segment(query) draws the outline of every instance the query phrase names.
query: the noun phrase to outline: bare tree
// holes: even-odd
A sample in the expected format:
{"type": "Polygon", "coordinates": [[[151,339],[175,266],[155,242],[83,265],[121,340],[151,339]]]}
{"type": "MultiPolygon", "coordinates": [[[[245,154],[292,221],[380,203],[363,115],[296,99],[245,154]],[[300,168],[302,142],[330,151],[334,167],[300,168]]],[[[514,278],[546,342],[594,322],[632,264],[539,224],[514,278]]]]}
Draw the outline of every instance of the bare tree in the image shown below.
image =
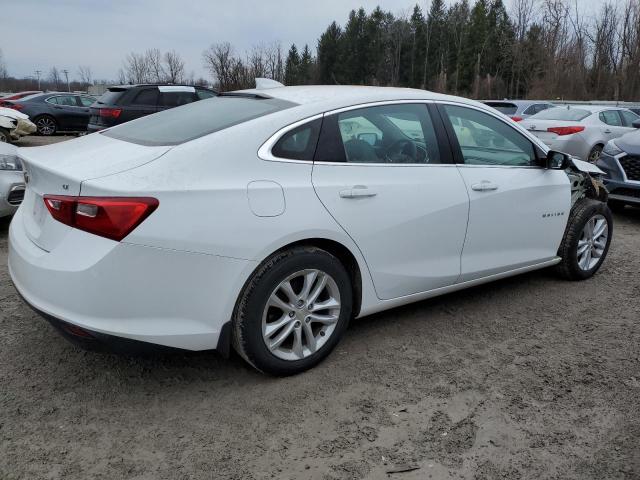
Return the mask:
{"type": "Polygon", "coordinates": [[[153,49],[148,49],[145,53],[145,60],[148,70],[148,77],[150,81],[154,82],[161,83],[165,81],[165,73],[163,65],[163,58],[160,50],[156,48],[151,48],[153,49]]]}
{"type": "Polygon", "coordinates": [[[78,75],[80,79],[81,83],[85,84],[86,85],[91,85],[93,82],[92,70],[90,66],[82,65],[78,67],[78,75]]]}
{"type": "Polygon", "coordinates": [[[50,71],[49,74],[49,80],[51,83],[55,90],[59,90],[59,87],[61,80],[60,74],[57,68],[58,67],[53,66],[50,71]]]}
{"type": "Polygon", "coordinates": [[[123,71],[126,82],[133,83],[146,83],[150,81],[150,70],[146,55],[132,52],[126,56],[123,66],[123,71]]]}
{"type": "Polygon", "coordinates": [[[178,53],[174,51],[164,53],[165,73],[165,81],[171,83],[180,83],[184,81],[185,73],[185,66],[184,62],[181,57],[178,53]]]}

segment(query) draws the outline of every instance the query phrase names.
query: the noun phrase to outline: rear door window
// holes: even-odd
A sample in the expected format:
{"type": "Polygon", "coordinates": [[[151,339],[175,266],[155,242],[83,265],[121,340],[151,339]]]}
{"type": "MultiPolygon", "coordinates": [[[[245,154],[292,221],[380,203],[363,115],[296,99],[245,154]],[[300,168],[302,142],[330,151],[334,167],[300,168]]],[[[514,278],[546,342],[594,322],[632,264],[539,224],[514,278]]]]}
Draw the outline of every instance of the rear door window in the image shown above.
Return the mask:
{"type": "Polygon", "coordinates": [[[622,126],[622,121],[620,116],[616,110],[612,110],[608,111],[604,111],[599,114],[600,120],[606,124],[612,126],[622,126]]]}
{"type": "Polygon", "coordinates": [[[94,98],[81,96],[82,97],[79,97],[82,106],[87,107],[91,106],[95,101],[95,99],[94,98]]]}
{"type": "Polygon", "coordinates": [[[161,92],[160,97],[160,106],[164,108],[172,108],[190,103],[196,101],[196,94],[193,92],[189,92],[177,91],[175,92],[161,92]]]}
{"type": "Polygon", "coordinates": [[[159,92],[157,88],[147,88],[139,91],[135,96],[132,101],[132,105],[147,106],[151,106],[155,107],[158,103],[159,92]]]}
{"type": "Polygon", "coordinates": [[[109,137],[144,145],[177,145],[223,129],[267,115],[297,105],[294,103],[272,98],[256,98],[248,96],[218,96],[210,99],[196,102],[135,120],[118,126],[101,133],[109,137]]]}

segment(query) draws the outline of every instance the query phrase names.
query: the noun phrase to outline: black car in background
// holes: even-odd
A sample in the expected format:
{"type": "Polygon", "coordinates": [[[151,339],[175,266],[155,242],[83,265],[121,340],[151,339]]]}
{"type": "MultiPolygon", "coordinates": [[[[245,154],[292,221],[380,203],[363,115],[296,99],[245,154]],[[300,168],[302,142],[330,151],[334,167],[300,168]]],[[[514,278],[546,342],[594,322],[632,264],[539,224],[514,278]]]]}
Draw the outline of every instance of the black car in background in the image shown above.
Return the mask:
{"type": "Polygon", "coordinates": [[[49,92],[30,95],[17,100],[7,101],[5,106],[16,110],[29,116],[31,121],[36,124],[38,134],[49,136],[61,131],[85,132],[88,124],[90,112],[89,107],[97,100],[90,95],[61,92],[49,92]]]}
{"type": "Polygon", "coordinates": [[[91,116],[87,130],[90,133],[94,132],[160,111],[191,103],[200,100],[213,97],[217,95],[215,91],[204,87],[181,85],[140,84],[136,85],[126,85],[110,87],[91,107],[91,116]]]}
{"type": "MultiPolygon", "coordinates": [[[[603,179],[609,193],[609,205],[612,210],[621,210],[627,205],[640,206],[640,131],[634,131],[610,141],[606,144],[596,165],[606,173],[603,179]]],[[[640,127],[640,121],[637,126],[640,127]]]]}

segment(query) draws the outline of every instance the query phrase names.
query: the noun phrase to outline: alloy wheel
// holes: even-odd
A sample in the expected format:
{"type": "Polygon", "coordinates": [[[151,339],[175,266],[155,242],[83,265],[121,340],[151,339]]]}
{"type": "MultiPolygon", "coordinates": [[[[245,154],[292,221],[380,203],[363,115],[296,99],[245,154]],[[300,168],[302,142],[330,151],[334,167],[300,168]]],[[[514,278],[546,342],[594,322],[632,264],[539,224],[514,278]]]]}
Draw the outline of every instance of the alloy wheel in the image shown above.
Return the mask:
{"type": "Polygon", "coordinates": [[[292,361],[304,359],[314,354],[325,344],[334,332],[341,313],[341,301],[339,289],[334,279],[325,272],[315,269],[305,269],[288,276],[273,290],[264,309],[262,320],[262,333],[264,342],[271,353],[280,359],[292,361]]]}
{"type": "Polygon", "coordinates": [[[589,271],[597,265],[604,253],[607,243],[609,232],[607,219],[602,215],[598,214],[590,218],[585,225],[582,231],[581,237],[578,242],[577,252],[578,266],[584,271],[589,271]]]}
{"type": "Polygon", "coordinates": [[[44,117],[39,119],[36,123],[38,133],[42,135],[51,135],[55,132],[56,128],[55,122],[50,118],[44,117]]]}

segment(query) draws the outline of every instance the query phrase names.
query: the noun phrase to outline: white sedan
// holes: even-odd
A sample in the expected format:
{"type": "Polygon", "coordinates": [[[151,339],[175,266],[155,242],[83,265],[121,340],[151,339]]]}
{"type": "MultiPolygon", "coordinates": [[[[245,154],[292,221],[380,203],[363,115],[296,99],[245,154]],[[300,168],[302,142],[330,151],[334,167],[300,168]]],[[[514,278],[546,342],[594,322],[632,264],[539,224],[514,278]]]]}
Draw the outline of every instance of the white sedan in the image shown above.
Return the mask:
{"type": "Polygon", "coordinates": [[[9,267],[13,282],[24,299],[69,337],[86,344],[144,345],[149,343],[192,350],[217,349],[226,354],[232,345],[256,369],[276,375],[294,374],[316,365],[336,345],[351,319],[516,274],[553,266],[568,279],[589,279],[601,266],[611,241],[612,223],[604,187],[589,176],[601,173],[596,167],[548,150],[544,143],[493,109],[474,101],[417,90],[388,88],[318,86],[259,89],[230,93],[144,118],[65,143],[20,151],[27,181],[26,197],[10,226],[9,267]]]}
{"type": "Polygon", "coordinates": [[[598,160],[605,145],[610,141],[634,130],[640,126],[640,117],[628,109],[604,106],[577,105],[551,108],[531,116],[522,121],[521,125],[541,140],[551,149],[572,155],[580,159],[594,163],[598,160]]]}

